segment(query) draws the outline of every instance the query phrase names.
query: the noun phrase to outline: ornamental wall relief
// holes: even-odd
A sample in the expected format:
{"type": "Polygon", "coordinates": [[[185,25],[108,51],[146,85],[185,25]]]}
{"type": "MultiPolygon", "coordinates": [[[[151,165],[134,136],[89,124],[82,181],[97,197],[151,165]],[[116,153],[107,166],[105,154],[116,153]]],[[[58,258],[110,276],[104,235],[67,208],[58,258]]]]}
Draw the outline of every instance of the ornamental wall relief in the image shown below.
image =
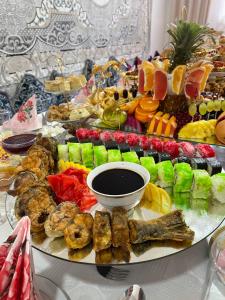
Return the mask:
{"type": "Polygon", "coordinates": [[[51,70],[55,68],[55,56],[58,51],[62,51],[67,73],[79,71],[82,67],[85,59],[89,58],[99,62],[104,61],[111,55],[118,57],[132,58],[137,55],[148,55],[150,35],[151,0],[32,0],[2,0],[0,8],[0,85],[5,86],[17,82],[24,73],[28,71],[42,78],[48,75],[51,70]]]}

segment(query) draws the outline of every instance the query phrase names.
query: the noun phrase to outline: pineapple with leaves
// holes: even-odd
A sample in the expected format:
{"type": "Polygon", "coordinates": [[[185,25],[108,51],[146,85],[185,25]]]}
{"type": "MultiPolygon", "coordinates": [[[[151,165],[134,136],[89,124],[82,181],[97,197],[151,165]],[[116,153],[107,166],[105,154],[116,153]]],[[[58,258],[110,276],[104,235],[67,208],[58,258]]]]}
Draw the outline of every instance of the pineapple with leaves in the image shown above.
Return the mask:
{"type": "Polygon", "coordinates": [[[209,28],[200,25],[196,23],[179,20],[176,25],[175,25],[167,31],[171,38],[171,42],[172,50],[170,56],[171,65],[169,69],[170,73],[176,66],[181,65],[185,65],[190,62],[196,52],[200,50],[201,46],[205,43],[205,37],[210,36],[210,32],[209,28]]]}

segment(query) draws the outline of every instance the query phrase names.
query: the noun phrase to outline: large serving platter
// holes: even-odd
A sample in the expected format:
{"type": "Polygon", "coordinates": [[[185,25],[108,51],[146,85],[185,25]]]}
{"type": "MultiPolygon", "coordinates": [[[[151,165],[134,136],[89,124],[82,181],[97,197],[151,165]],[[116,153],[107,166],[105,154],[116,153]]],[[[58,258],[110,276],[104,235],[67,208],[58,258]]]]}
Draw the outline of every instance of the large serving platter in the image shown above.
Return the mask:
{"type": "MultiPolygon", "coordinates": [[[[149,245],[148,250],[139,256],[137,256],[131,251],[131,258],[129,263],[119,263],[121,264],[130,264],[143,263],[149,261],[151,261],[176,254],[195,245],[206,238],[216,230],[220,226],[224,219],[224,215],[215,214],[217,213],[200,215],[196,212],[192,210],[185,210],[183,215],[188,226],[196,233],[192,245],[186,246],[175,243],[157,242],[153,242],[149,245]]],[[[85,264],[91,264],[95,265],[95,253],[92,249],[87,256],[80,260],[75,259],[70,254],[70,258],[68,255],[68,249],[65,245],[63,238],[46,238],[43,240],[36,237],[32,242],[32,246],[36,249],[46,254],[54,257],[58,259],[85,264]]],[[[161,215],[148,209],[138,207],[129,213],[129,218],[143,220],[148,220],[159,217],[161,215]]],[[[14,207],[16,198],[7,194],[5,203],[6,213],[10,225],[14,228],[17,222],[14,212],[14,207]]],[[[90,213],[94,214],[95,210],[105,210],[100,204],[96,204],[91,210],[90,213]]],[[[117,265],[118,263],[113,263],[110,265],[117,265]]]]}

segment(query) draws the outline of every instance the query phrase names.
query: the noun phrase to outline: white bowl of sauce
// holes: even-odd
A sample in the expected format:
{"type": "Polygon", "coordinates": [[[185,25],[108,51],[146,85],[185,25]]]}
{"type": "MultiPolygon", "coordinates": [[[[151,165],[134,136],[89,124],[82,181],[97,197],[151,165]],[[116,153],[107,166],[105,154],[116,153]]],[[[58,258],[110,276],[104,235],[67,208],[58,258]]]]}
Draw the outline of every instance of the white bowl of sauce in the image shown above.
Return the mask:
{"type": "Polygon", "coordinates": [[[90,189],[94,194],[99,203],[107,209],[111,210],[115,207],[122,207],[129,210],[136,206],[140,201],[143,195],[146,186],[150,180],[150,174],[145,168],[140,165],[134,163],[126,162],[113,162],[101,165],[92,170],[88,175],[87,180],[87,184],[90,189]]]}

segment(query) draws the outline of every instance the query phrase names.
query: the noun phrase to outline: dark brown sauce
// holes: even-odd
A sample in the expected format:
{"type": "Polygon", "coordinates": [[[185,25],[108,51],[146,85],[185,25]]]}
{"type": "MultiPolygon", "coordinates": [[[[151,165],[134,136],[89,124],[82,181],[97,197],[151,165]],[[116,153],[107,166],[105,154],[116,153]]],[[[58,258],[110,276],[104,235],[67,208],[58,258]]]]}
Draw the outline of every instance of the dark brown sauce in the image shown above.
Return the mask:
{"type": "Polygon", "coordinates": [[[130,193],[135,191],[139,189],[144,186],[144,181],[141,175],[133,171],[125,169],[121,169],[117,168],[119,169],[111,169],[103,172],[99,174],[93,179],[92,186],[95,191],[105,194],[112,195],[120,195],[130,193]]]}

